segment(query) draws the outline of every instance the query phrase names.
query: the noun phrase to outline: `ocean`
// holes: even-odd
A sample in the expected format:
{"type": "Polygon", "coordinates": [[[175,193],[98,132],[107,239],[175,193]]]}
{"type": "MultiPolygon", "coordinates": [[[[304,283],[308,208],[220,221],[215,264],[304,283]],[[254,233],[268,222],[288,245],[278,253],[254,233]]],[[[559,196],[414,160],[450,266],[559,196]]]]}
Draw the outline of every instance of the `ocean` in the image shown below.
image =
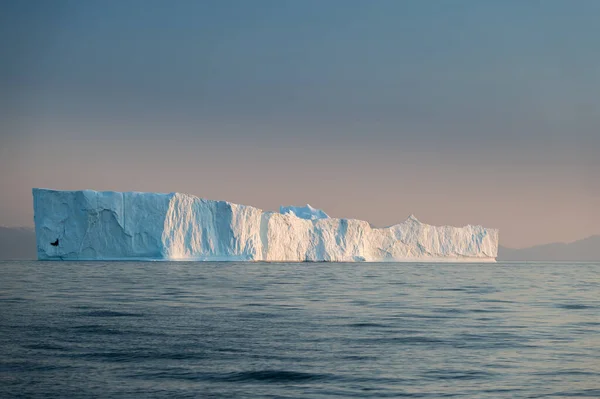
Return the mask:
{"type": "Polygon", "coordinates": [[[372,398],[572,398],[579,397],[600,398],[600,263],[405,264],[401,263],[213,263],[184,262],[17,262],[0,262],[0,398],[372,398]]]}

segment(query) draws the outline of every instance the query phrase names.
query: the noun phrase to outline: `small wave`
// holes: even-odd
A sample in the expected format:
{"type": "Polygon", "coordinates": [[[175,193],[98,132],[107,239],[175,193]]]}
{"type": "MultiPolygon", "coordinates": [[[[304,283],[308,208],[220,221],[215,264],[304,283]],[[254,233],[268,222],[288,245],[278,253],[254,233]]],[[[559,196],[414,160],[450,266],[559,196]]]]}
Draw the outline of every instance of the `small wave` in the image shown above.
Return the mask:
{"type": "Polygon", "coordinates": [[[242,353],[246,352],[246,351],[239,348],[228,347],[226,348],[215,348],[214,350],[215,352],[234,353],[242,353]]]}
{"type": "Polygon", "coordinates": [[[508,300],[494,299],[482,299],[484,300],[480,300],[480,302],[495,303],[515,303],[515,301],[508,300]]]}
{"type": "Polygon", "coordinates": [[[559,305],[554,305],[558,308],[570,310],[581,310],[595,308],[592,306],[581,304],[557,304],[559,305]]]}
{"type": "Polygon", "coordinates": [[[596,326],[600,326],[600,322],[593,322],[589,321],[591,322],[584,322],[574,323],[574,325],[585,326],[589,326],[593,327],[596,326]]]}
{"type": "Polygon", "coordinates": [[[129,377],[155,380],[156,379],[189,380],[187,381],[206,381],[221,382],[244,383],[260,382],[271,383],[304,383],[334,378],[325,374],[320,374],[283,370],[267,370],[249,371],[226,373],[214,373],[196,372],[182,371],[167,372],[163,371],[156,372],[138,373],[129,377]]]}
{"type": "Polygon", "coordinates": [[[457,334],[452,341],[452,345],[457,348],[484,349],[515,348],[533,348],[538,347],[534,344],[530,343],[530,339],[526,337],[508,333],[497,333],[493,334],[457,334]]]}
{"type": "Polygon", "coordinates": [[[446,344],[447,341],[431,337],[421,336],[402,336],[400,337],[388,337],[366,338],[352,339],[351,341],[355,342],[378,343],[386,343],[409,344],[446,344]]]}
{"type": "Polygon", "coordinates": [[[50,344],[45,344],[39,343],[41,344],[32,344],[22,345],[23,348],[35,350],[53,350],[64,351],[69,349],[63,346],[50,344]]]}
{"type": "Polygon", "coordinates": [[[85,333],[111,335],[118,335],[123,334],[123,331],[116,329],[112,329],[104,326],[98,325],[85,325],[83,326],[74,326],[71,330],[77,333],[85,333]]]}
{"type": "Polygon", "coordinates": [[[596,398],[596,399],[600,397],[600,389],[583,389],[585,390],[570,391],[558,392],[546,394],[535,396],[531,396],[531,398],[555,397],[559,397],[563,398],[567,397],[571,398],[578,397],[592,398],[596,398]]]}
{"type": "Polygon", "coordinates": [[[488,372],[468,370],[467,371],[455,370],[433,370],[423,374],[424,377],[429,379],[444,380],[463,380],[478,379],[489,378],[493,376],[493,374],[488,372]]]}
{"type": "Polygon", "coordinates": [[[455,308],[436,308],[438,309],[434,309],[434,311],[439,313],[454,314],[464,314],[469,312],[469,311],[465,309],[455,308]]]}
{"type": "Polygon", "coordinates": [[[33,300],[32,299],[20,297],[0,297],[0,302],[7,303],[13,303],[30,302],[33,300]]]}
{"type": "Polygon", "coordinates": [[[119,363],[136,362],[143,360],[193,360],[204,359],[207,357],[205,352],[201,351],[181,351],[159,352],[148,350],[139,350],[137,351],[122,351],[100,352],[86,352],[69,355],[70,358],[93,359],[97,359],[101,361],[115,362],[119,363]]]}
{"type": "Polygon", "coordinates": [[[359,322],[357,323],[352,323],[347,325],[348,327],[363,328],[371,327],[386,328],[390,328],[391,326],[385,324],[370,322],[359,322]]]}
{"type": "Polygon", "coordinates": [[[600,373],[589,371],[577,369],[572,369],[570,370],[559,370],[539,372],[533,373],[533,375],[544,376],[559,376],[563,375],[568,376],[566,375],[579,376],[600,376],[600,373]]]}
{"type": "Polygon", "coordinates": [[[300,382],[320,380],[331,378],[324,374],[317,374],[311,373],[280,370],[259,370],[261,371],[240,372],[224,375],[217,378],[226,381],[236,382],[255,381],[270,382],[277,383],[300,382]]]}
{"type": "Polygon", "coordinates": [[[492,308],[488,308],[486,309],[473,309],[467,310],[474,313],[504,313],[507,311],[503,309],[492,308]]]}
{"type": "Polygon", "coordinates": [[[421,313],[422,314],[412,313],[401,313],[403,314],[399,314],[391,316],[391,317],[398,318],[403,319],[401,318],[420,319],[449,319],[454,318],[453,316],[437,315],[421,313]]]}
{"type": "Polygon", "coordinates": [[[11,361],[0,364],[0,372],[27,372],[25,373],[34,372],[41,372],[59,370],[73,369],[75,367],[71,365],[59,364],[52,364],[40,362],[32,361],[11,361]]]}
{"type": "Polygon", "coordinates": [[[107,310],[95,310],[97,311],[82,312],[77,315],[91,317],[143,317],[143,314],[135,313],[123,312],[107,310]]]}
{"type": "Polygon", "coordinates": [[[147,336],[163,336],[166,334],[159,332],[141,331],[138,329],[132,329],[114,328],[108,327],[104,325],[94,324],[89,325],[84,325],[74,326],[64,331],[79,334],[89,334],[112,335],[124,335],[147,336]]]}
{"type": "Polygon", "coordinates": [[[348,355],[346,356],[342,356],[341,359],[355,361],[374,361],[378,359],[378,357],[377,356],[357,355],[348,355]]]}
{"type": "Polygon", "coordinates": [[[238,316],[242,319],[268,319],[279,318],[283,317],[283,315],[275,313],[269,312],[251,311],[253,312],[241,312],[238,316]]]}

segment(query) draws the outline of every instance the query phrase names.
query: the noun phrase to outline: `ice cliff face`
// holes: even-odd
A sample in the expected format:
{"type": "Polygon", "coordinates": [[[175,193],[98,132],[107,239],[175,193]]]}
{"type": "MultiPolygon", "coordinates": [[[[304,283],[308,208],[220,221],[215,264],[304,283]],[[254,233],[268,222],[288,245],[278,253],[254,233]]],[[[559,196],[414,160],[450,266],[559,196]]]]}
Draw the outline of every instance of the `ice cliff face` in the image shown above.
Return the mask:
{"type": "Polygon", "coordinates": [[[179,193],[163,194],[129,192],[63,191],[33,189],[36,236],[39,259],[145,259],[168,260],[330,261],[494,261],[497,255],[498,231],[477,226],[455,227],[437,227],[424,224],[412,217],[399,224],[384,228],[372,228],[369,223],[359,220],[330,218],[322,211],[309,207],[281,207],[281,213],[263,211],[253,207],[203,199],[179,193]]]}

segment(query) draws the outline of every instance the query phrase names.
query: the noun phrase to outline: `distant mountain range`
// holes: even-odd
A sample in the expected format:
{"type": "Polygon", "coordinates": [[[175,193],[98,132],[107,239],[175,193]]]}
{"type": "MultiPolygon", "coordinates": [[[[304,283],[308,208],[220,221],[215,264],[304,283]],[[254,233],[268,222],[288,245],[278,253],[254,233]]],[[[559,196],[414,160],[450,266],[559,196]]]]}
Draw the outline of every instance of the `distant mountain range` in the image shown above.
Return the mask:
{"type": "MultiPolygon", "coordinates": [[[[600,261],[600,234],[570,243],[554,243],[542,245],[521,249],[513,249],[499,246],[498,261],[600,261]]],[[[16,228],[0,227],[0,260],[28,260],[37,259],[36,245],[35,240],[35,232],[33,228],[24,227],[16,228]]]]}
{"type": "Polygon", "coordinates": [[[600,261],[600,234],[570,243],[554,243],[542,245],[521,249],[512,249],[500,246],[498,256],[498,260],[509,261],[600,261]]]}

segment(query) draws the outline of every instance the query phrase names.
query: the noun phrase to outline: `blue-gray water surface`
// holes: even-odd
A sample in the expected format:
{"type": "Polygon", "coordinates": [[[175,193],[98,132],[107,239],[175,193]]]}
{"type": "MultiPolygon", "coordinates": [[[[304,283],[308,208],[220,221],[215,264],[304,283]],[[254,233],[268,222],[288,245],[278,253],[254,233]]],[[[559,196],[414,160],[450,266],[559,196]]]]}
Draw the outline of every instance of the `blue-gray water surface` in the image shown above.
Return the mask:
{"type": "Polygon", "coordinates": [[[218,398],[368,398],[399,397],[530,398],[587,397],[600,398],[600,263],[417,264],[122,262],[0,262],[0,398],[181,397],[218,398]]]}

